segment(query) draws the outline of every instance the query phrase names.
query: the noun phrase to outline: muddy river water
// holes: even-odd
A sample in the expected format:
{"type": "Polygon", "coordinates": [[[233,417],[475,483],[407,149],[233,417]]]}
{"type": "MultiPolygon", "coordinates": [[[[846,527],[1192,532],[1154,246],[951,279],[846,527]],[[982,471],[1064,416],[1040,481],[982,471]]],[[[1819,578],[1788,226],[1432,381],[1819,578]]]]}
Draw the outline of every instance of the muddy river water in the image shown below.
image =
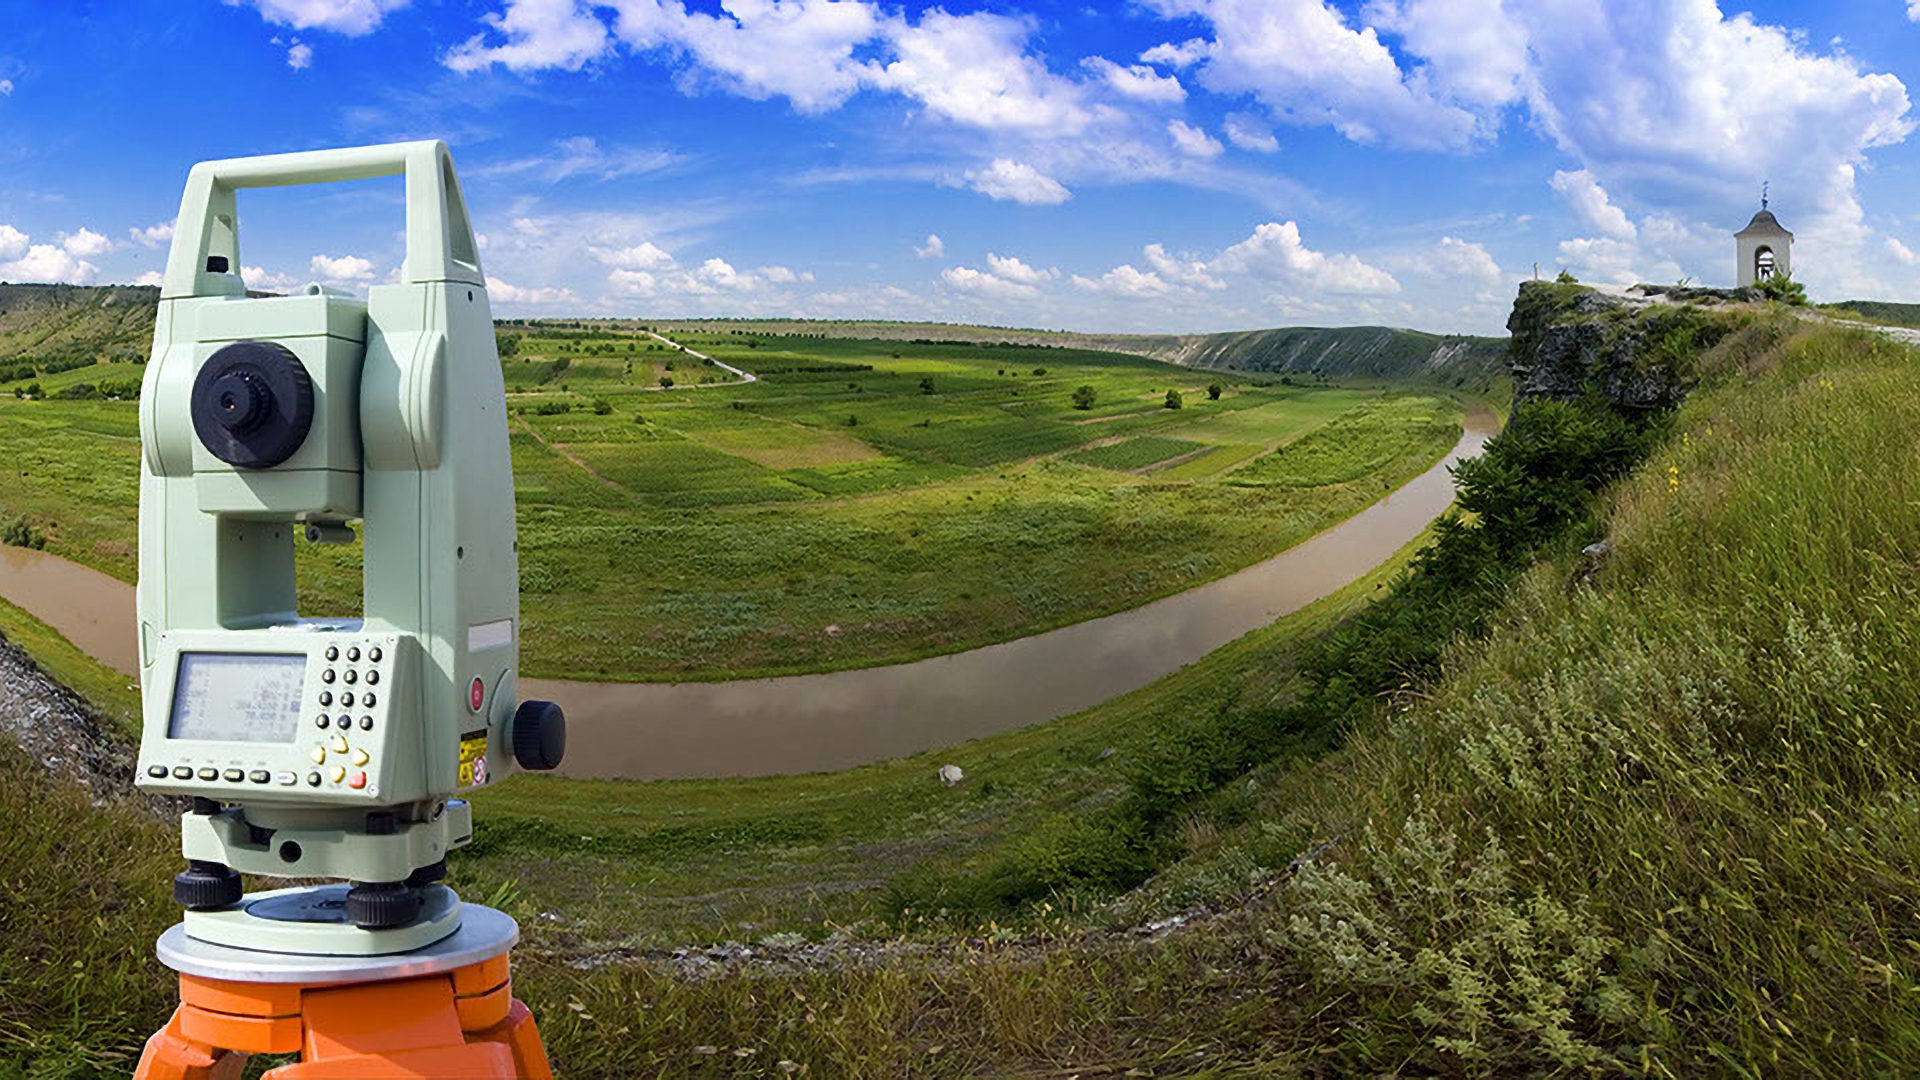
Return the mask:
{"type": "MultiPolygon", "coordinates": [[[[1069,714],[1145,685],[1244,634],[1327,595],[1384,562],[1450,504],[1454,494],[1448,466],[1477,453],[1496,428],[1492,415],[1470,414],[1462,439],[1443,461],[1352,518],[1261,563],[1196,588],[1123,612],[1004,643],[905,664],[821,674],[709,683],[606,683],[521,679],[521,695],[561,703],[569,720],[569,744],[563,774],[642,779],[792,773],[849,767],[1008,731],[1069,714]]],[[[0,597],[30,612],[101,662],[130,675],[137,669],[133,588],[107,575],[43,552],[0,546],[0,597]]]]}

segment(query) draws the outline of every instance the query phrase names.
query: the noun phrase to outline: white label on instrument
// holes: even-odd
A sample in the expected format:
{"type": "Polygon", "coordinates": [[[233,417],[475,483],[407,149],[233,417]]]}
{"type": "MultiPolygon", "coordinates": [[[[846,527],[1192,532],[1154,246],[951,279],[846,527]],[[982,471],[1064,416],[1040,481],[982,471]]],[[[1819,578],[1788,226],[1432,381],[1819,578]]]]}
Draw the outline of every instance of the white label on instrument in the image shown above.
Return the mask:
{"type": "Polygon", "coordinates": [[[512,620],[508,619],[481,624],[470,625],[468,629],[468,643],[467,648],[470,653],[479,652],[505,647],[513,642],[513,631],[512,620]]]}

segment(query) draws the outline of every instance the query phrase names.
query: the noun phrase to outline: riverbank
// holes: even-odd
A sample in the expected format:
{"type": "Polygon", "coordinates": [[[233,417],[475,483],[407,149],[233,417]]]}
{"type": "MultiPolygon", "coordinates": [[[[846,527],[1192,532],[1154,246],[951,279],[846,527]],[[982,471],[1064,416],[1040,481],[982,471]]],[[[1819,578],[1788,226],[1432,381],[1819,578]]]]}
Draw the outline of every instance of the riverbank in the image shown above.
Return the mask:
{"type": "MultiPolygon", "coordinates": [[[[569,716],[571,744],[565,774],[578,777],[640,779],[789,774],[848,768],[1047,722],[1140,688],[1366,574],[1416,536],[1452,501],[1451,464],[1476,454],[1498,425],[1490,411],[1471,410],[1459,442],[1436,464],[1360,513],[1255,566],[1138,608],[1000,644],[899,665],[783,678],[676,684],[601,683],[522,679],[522,696],[557,701],[569,716]]],[[[133,589],[114,578],[44,552],[0,547],[0,599],[17,605],[123,674],[135,673],[133,589]]]]}

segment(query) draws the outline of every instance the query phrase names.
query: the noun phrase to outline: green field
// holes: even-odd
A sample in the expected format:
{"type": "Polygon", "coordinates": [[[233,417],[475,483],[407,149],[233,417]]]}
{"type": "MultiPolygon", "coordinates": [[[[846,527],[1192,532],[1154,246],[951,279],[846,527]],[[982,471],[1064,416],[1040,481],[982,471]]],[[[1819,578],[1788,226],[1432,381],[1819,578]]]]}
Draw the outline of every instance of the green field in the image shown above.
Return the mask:
{"type": "MultiPolygon", "coordinates": [[[[631,323],[503,323],[501,330],[519,513],[526,672],[532,675],[616,680],[707,679],[857,667],[979,646],[1134,606],[1239,569],[1346,518],[1436,460],[1458,438],[1460,405],[1436,394],[1368,386],[1296,385],[1199,373],[1143,358],[1057,347],[818,338],[709,330],[662,341],[631,323]],[[760,375],[748,384],[683,347],[760,375]],[[1079,386],[1094,387],[1093,407],[1077,410],[1070,398],[1079,386]],[[1169,388],[1183,392],[1184,408],[1165,408],[1169,388]]],[[[23,515],[47,536],[51,550],[132,580],[139,430],[135,401],[62,396],[127,385],[142,367],[119,358],[110,364],[28,373],[0,385],[0,450],[19,480],[0,489],[0,523],[23,515]]],[[[357,606],[358,547],[301,548],[302,610],[335,615],[357,606]]]]}

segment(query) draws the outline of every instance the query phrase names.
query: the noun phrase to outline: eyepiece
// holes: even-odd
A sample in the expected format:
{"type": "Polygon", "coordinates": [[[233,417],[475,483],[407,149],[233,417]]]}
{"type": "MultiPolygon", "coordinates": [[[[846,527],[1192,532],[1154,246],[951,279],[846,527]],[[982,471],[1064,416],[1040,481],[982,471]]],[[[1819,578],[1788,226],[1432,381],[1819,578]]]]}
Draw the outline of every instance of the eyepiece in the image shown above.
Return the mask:
{"type": "Polygon", "coordinates": [[[191,415],[197,437],[217,459],[245,469],[264,469],[279,465],[294,455],[307,438],[314,412],[314,393],[311,378],[296,356],[284,346],[273,342],[239,341],[220,348],[205,361],[196,377],[191,400],[191,415]]]}

